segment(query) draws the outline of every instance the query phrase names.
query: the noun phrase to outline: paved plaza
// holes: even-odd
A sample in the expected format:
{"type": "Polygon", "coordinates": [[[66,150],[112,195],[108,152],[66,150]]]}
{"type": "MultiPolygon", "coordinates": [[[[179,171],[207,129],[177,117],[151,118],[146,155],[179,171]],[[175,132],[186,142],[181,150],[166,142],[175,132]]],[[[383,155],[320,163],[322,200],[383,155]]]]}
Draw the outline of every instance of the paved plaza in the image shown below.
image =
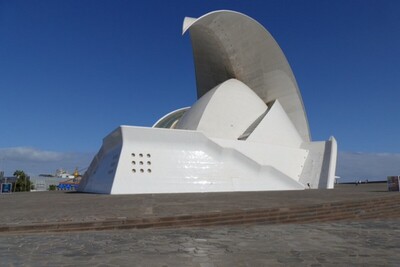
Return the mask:
{"type": "MultiPolygon", "coordinates": [[[[160,229],[145,229],[35,233],[0,232],[0,266],[197,266],[201,267],[218,266],[399,266],[400,258],[400,217],[394,216],[386,219],[350,220],[320,223],[280,224],[270,225],[260,223],[256,224],[160,229]]],[[[0,195],[1,210],[0,226],[8,225],[58,223],[101,220],[124,217],[130,218],[192,214],[254,208],[304,206],[319,203],[358,200],[365,200],[393,196],[393,200],[398,201],[398,193],[386,192],[386,184],[370,184],[368,185],[340,185],[334,190],[314,190],[283,192],[227,193],[211,194],[188,194],[119,196],[84,194],[62,192],[18,193],[7,195],[0,195]]]]}
{"type": "Polygon", "coordinates": [[[220,266],[356,266],[399,266],[400,258],[400,220],[383,221],[342,222],[317,224],[251,225],[182,229],[167,229],[127,230],[49,234],[13,235],[0,235],[0,258],[3,266],[197,266],[201,267],[220,266]]]}

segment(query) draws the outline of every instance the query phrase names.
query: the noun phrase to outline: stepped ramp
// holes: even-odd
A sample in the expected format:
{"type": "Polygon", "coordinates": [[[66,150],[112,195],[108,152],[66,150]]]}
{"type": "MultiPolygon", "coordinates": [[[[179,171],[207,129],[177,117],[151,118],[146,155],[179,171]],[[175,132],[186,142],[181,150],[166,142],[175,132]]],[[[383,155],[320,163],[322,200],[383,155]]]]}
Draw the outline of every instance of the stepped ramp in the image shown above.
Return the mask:
{"type": "Polygon", "coordinates": [[[167,228],[198,227],[206,227],[220,225],[262,224],[315,223],[349,220],[349,221],[400,218],[400,192],[386,192],[386,185],[363,184],[363,185],[341,185],[335,190],[318,190],[271,192],[214,193],[200,194],[173,194],[129,196],[111,196],[70,193],[42,193],[19,194],[0,196],[5,203],[12,200],[15,204],[21,196],[31,197],[36,204],[42,203],[41,208],[45,209],[46,205],[42,202],[46,200],[52,200],[53,205],[48,205],[49,213],[40,219],[34,215],[35,209],[27,207],[23,210],[9,211],[10,216],[0,218],[0,234],[12,234],[50,232],[89,231],[126,229],[167,228]],[[51,207],[58,202],[68,199],[72,202],[85,200],[77,209],[76,213],[71,215],[67,209],[52,213],[51,207]]]}

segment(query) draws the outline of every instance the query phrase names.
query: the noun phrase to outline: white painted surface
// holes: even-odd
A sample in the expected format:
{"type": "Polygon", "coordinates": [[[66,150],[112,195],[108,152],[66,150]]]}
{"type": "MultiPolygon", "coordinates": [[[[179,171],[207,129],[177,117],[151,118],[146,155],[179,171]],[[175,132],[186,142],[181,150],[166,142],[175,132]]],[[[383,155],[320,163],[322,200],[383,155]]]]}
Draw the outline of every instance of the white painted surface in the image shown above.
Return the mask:
{"type": "Polygon", "coordinates": [[[206,135],[210,137],[217,137],[235,140],[262,114],[267,110],[266,104],[249,88],[241,82],[235,79],[230,79],[212,89],[203,96],[190,108],[176,125],[176,129],[184,129],[201,131],[206,135]]]}
{"type": "Polygon", "coordinates": [[[252,142],[258,142],[291,147],[300,147],[303,141],[300,135],[280,104],[279,100],[276,100],[268,111],[267,115],[264,118],[259,124],[255,130],[251,133],[247,139],[247,141],[252,142]]]}
{"type": "Polygon", "coordinates": [[[328,170],[327,187],[328,189],[332,189],[334,188],[335,180],[337,176],[335,175],[336,171],[337,155],[337,143],[336,139],[332,136],[329,140],[330,150],[328,170]]]}
{"type": "Polygon", "coordinates": [[[308,150],[304,149],[263,143],[255,143],[248,141],[232,141],[224,139],[212,139],[218,144],[226,149],[232,148],[249,158],[261,166],[272,166],[295,181],[299,181],[300,176],[302,172],[304,163],[308,155],[308,150]]]}
{"type": "MultiPolygon", "coordinates": [[[[268,163],[268,157],[260,157],[259,162],[250,157],[258,154],[250,148],[241,147],[242,141],[229,141],[213,140],[196,131],[171,130],[122,126],[119,130],[123,137],[123,146],[116,144],[106,153],[100,156],[100,163],[95,170],[95,174],[82,179],[90,182],[82,181],[79,191],[118,194],[201,192],[243,191],[286,190],[302,189],[305,187],[286,174],[286,170],[268,163]],[[232,148],[229,144],[237,143],[237,148],[232,148]],[[118,158],[118,164],[113,163],[118,158]],[[103,183],[110,180],[112,183],[103,183]],[[111,188],[107,187],[112,184],[111,188]]],[[[272,150],[269,158],[276,158],[276,154],[272,150]]],[[[110,146],[106,137],[104,146],[110,146]]]]}

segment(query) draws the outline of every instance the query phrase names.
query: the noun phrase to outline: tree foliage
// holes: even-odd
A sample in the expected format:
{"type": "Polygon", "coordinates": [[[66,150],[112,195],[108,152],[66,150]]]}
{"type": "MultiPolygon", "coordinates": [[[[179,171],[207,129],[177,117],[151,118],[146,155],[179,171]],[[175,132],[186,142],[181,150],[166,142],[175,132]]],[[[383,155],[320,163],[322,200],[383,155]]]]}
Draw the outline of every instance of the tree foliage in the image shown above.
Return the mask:
{"type": "Polygon", "coordinates": [[[13,175],[16,177],[17,177],[17,179],[13,186],[15,192],[19,192],[30,191],[32,183],[31,184],[30,177],[26,175],[24,171],[20,170],[16,170],[13,175]]]}

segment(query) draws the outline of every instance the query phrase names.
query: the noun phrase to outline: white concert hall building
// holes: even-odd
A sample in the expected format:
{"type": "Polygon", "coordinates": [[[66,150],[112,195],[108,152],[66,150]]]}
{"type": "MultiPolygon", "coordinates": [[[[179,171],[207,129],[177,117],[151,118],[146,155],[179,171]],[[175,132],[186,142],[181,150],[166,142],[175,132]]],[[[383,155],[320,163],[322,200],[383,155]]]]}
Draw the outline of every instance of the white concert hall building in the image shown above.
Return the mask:
{"type": "Polygon", "coordinates": [[[198,18],[184,18],[183,33],[189,31],[192,43],[195,67],[198,100],[190,107],[177,109],[158,120],[152,128],[128,126],[120,126],[104,138],[102,147],[94,158],[80,184],[79,191],[110,194],[131,194],[164,193],[244,191],[297,190],[312,188],[334,188],[337,151],[337,141],[332,137],[327,141],[311,141],[309,126],[301,95],[295,78],[283,52],[269,32],[255,20],[243,14],[231,11],[215,11],[198,18]]]}

